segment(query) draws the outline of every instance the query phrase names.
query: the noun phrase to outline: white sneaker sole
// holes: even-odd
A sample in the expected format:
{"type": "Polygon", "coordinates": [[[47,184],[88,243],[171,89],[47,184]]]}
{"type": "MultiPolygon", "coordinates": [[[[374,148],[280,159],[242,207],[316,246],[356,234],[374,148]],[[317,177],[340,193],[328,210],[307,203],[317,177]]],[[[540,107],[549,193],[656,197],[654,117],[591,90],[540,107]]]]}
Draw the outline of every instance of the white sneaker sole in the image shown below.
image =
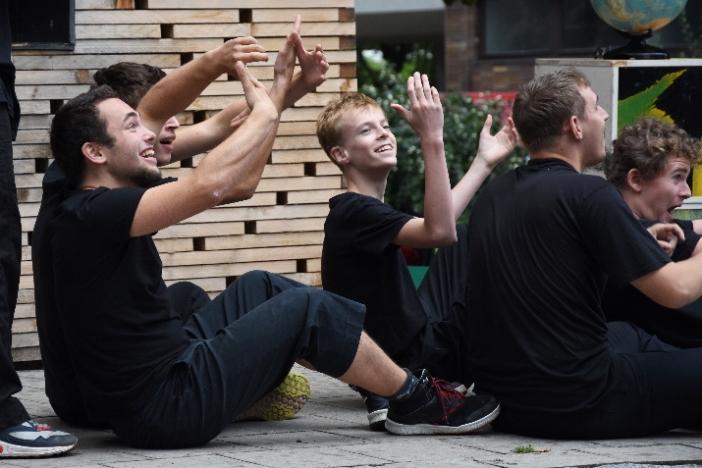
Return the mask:
{"type": "Polygon", "coordinates": [[[65,453],[73,449],[76,445],[75,443],[67,446],[43,447],[30,447],[13,444],[6,442],[0,441],[0,459],[5,458],[32,458],[49,457],[65,453]]]}
{"type": "Polygon", "coordinates": [[[472,432],[481,428],[487,425],[497,418],[501,409],[499,404],[492,412],[480,419],[460,426],[450,426],[427,424],[421,424],[409,425],[397,423],[389,419],[386,420],[385,427],[390,433],[401,435],[418,435],[441,434],[463,434],[472,432]]]}

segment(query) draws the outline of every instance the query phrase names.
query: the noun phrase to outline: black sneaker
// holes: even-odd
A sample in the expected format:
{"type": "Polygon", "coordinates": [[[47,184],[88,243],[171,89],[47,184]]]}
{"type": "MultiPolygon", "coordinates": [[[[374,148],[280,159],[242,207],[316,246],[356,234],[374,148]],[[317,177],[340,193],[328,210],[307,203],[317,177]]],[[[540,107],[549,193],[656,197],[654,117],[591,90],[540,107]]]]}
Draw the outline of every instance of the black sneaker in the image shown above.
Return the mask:
{"type": "Polygon", "coordinates": [[[351,388],[356,391],[362,396],[369,415],[367,415],[370,429],[376,431],[381,431],[385,430],[385,423],[387,416],[389,405],[389,401],[385,398],[354,385],[350,385],[351,388]]]}
{"type": "Polygon", "coordinates": [[[74,435],[54,429],[50,426],[45,424],[38,424],[31,420],[18,425],[0,431],[0,458],[21,457],[47,457],[57,455],[72,450],[77,443],[77,439],[74,435]]]}
{"type": "Polygon", "coordinates": [[[500,405],[493,397],[488,395],[466,396],[455,389],[451,383],[433,378],[427,370],[422,370],[415,373],[420,381],[416,389],[406,400],[391,404],[388,411],[385,427],[391,433],[404,435],[417,434],[458,434],[471,432],[483,427],[493,421],[500,414],[500,405]]]}

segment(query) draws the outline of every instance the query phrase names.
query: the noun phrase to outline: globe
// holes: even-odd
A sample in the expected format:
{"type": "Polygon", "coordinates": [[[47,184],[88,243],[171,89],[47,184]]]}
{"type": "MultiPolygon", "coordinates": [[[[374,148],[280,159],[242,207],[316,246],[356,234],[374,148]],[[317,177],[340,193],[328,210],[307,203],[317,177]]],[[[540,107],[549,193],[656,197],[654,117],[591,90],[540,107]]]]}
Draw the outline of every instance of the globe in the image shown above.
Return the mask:
{"type": "Polygon", "coordinates": [[[613,28],[631,35],[640,35],[645,34],[650,30],[655,31],[669,24],[682,12],[688,0],[590,0],[591,4],[600,18],[613,28]]]}
{"type": "Polygon", "coordinates": [[[629,45],[605,53],[603,58],[616,59],[664,59],[670,57],[666,52],[658,48],[646,44],[645,40],[651,36],[651,32],[659,29],[669,24],[681,13],[688,0],[589,0],[592,6],[600,18],[606,23],[630,39],[629,45]]]}

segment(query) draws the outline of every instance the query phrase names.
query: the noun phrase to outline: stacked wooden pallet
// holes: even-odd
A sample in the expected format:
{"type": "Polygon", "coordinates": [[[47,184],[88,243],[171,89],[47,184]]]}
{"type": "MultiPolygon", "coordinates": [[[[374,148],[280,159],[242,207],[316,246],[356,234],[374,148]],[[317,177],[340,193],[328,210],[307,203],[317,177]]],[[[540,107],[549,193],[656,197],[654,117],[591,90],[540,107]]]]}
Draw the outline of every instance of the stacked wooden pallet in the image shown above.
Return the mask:
{"type": "MultiPolygon", "coordinates": [[[[13,354],[16,361],[39,360],[34,307],[31,255],[32,232],[39,207],[42,175],[51,159],[48,143],[48,130],[52,116],[62,103],[87,90],[94,70],[122,61],[149,63],[169,71],[221,44],[225,39],[245,35],[255,36],[271,55],[268,63],[255,65],[254,74],[265,84],[271,83],[276,50],[280,48],[296,14],[303,15],[302,36],[308,49],[320,42],[331,65],[326,82],[284,113],[274,148],[255,196],[247,201],[211,210],[158,233],[155,240],[162,255],[165,281],[191,280],[214,296],[244,272],[255,269],[269,270],[314,286],[320,286],[320,264],[323,223],[328,211],[327,200],[342,190],[342,175],[319,148],[314,132],[316,117],[324,104],[344,92],[355,89],[355,65],[353,0],[297,0],[294,8],[285,0],[75,0],[75,47],[74,51],[18,50],[13,52],[17,73],[17,92],[22,108],[21,128],[14,146],[15,167],[23,233],[23,255],[20,295],[13,328],[13,354]]],[[[222,75],[177,119],[185,125],[208,118],[242,95],[240,83],[222,75]]],[[[164,168],[164,176],[186,176],[204,155],[164,168]]]]}

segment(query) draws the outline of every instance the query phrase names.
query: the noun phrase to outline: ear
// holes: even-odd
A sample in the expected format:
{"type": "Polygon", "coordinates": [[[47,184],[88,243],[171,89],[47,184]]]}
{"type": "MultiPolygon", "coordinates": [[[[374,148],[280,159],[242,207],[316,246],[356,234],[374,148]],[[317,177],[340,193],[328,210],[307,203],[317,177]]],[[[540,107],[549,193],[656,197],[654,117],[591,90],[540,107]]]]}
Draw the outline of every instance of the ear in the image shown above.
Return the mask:
{"type": "Polygon", "coordinates": [[[100,146],[96,143],[92,142],[85,142],[81,148],[83,154],[87,160],[95,164],[101,164],[105,163],[106,159],[102,151],[100,146]]]}
{"type": "Polygon", "coordinates": [[[347,154],[341,146],[336,146],[331,149],[330,155],[335,162],[340,165],[343,166],[349,163],[349,159],[347,154]]]}
{"type": "Polygon", "coordinates": [[[628,187],[632,190],[637,193],[641,192],[643,188],[643,179],[639,170],[635,168],[629,170],[626,176],[626,182],[628,187]]]}
{"type": "Polygon", "coordinates": [[[583,134],[581,127],[580,122],[577,116],[572,116],[567,120],[566,127],[566,132],[572,135],[577,140],[582,140],[583,134]]]}

